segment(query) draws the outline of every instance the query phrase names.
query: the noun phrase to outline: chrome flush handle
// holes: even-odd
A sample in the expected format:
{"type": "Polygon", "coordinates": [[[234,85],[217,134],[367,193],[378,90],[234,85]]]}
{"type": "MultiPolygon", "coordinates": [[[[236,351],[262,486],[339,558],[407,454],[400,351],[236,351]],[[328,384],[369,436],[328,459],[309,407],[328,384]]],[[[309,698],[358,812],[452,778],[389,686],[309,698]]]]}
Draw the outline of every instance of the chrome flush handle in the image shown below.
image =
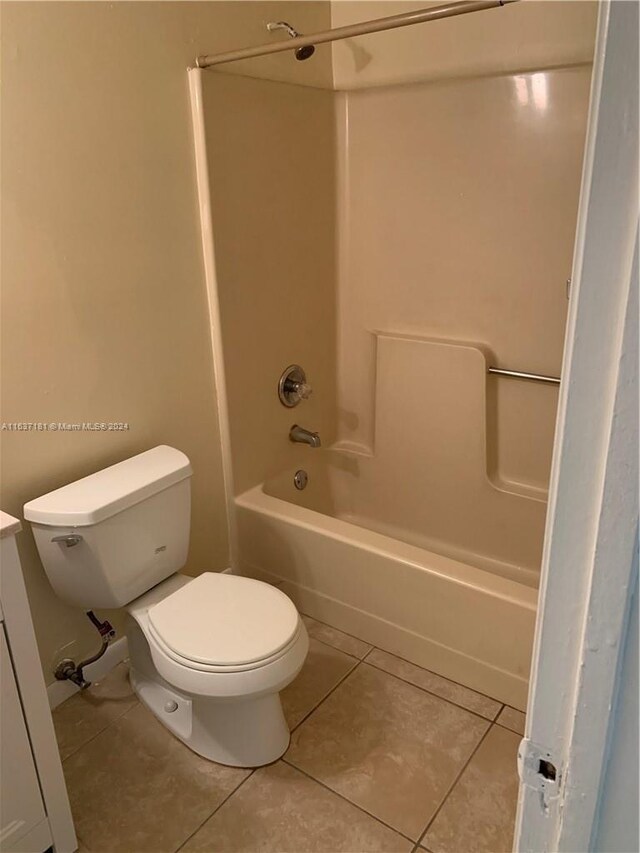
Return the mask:
{"type": "Polygon", "coordinates": [[[57,543],[65,544],[67,548],[72,547],[78,544],[82,541],[83,537],[78,534],[67,534],[63,535],[56,536],[51,539],[52,542],[57,543]]]}

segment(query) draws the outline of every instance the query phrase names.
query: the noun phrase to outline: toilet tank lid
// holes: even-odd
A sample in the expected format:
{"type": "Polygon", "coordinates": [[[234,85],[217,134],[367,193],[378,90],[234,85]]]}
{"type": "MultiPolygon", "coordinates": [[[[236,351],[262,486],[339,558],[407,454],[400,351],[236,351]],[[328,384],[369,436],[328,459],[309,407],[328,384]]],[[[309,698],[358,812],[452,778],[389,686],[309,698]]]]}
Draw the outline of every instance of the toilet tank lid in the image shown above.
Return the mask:
{"type": "Polygon", "coordinates": [[[86,526],[95,524],[191,476],[192,470],[188,457],[180,451],[169,446],[161,445],[130,458],[48,493],[24,505],[24,516],[26,520],[49,526],[86,526]]]}

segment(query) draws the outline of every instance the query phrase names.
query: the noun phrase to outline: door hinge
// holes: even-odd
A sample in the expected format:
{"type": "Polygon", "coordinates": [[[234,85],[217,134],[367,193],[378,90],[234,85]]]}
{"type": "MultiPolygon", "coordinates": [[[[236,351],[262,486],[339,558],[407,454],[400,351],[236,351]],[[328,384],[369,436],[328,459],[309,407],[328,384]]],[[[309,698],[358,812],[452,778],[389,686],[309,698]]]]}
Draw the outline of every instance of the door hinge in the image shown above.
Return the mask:
{"type": "Polygon", "coordinates": [[[541,793],[543,802],[547,804],[548,800],[559,796],[563,779],[563,769],[559,760],[549,749],[534,743],[527,738],[523,738],[518,749],[518,771],[521,782],[528,787],[541,793]]]}

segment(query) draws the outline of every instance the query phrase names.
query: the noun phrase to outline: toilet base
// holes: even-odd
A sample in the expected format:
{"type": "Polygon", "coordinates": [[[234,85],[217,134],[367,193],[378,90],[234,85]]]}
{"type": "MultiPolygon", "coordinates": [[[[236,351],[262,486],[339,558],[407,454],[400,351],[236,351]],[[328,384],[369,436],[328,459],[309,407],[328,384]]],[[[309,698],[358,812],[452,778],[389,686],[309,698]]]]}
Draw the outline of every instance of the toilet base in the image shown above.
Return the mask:
{"type": "Polygon", "coordinates": [[[274,762],[283,755],[289,745],[290,733],[283,713],[279,692],[233,698],[211,697],[187,693],[168,683],[158,672],[154,665],[147,641],[136,623],[130,619],[127,624],[127,631],[130,660],[130,680],[135,693],[164,726],[196,753],[208,759],[224,765],[239,767],[258,767],[274,762]]]}
{"type": "Polygon", "coordinates": [[[195,752],[208,759],[224,765],[239,767],[258,767],[274,762],[283,755],[289,745],[290,733],[283,712],[279,694],[269,694],[250,699],[218,701],[198,696],[186,696],[160,680],[145,677],[132,667],[129,675],[135,693],[163,725],[195,752]]]}

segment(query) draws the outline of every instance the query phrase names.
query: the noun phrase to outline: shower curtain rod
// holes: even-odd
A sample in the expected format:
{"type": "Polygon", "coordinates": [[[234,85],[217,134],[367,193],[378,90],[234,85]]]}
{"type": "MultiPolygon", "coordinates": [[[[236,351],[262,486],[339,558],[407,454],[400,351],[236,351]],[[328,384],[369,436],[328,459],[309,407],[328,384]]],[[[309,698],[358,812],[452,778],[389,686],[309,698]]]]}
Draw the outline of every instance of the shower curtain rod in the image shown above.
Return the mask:
{"type": "Polygon", "coordinates": [[[225,63],[291,50],[311,45],[315,45],[396,28],[417,24],[507,5],[518,0],[464,0],[462,1],[391,16],[337,28],[310,35],[303,35],[269,44],[241,49],[224,53],[199,56],[196,60],[196,66],[202,69],[225,63]]]}

